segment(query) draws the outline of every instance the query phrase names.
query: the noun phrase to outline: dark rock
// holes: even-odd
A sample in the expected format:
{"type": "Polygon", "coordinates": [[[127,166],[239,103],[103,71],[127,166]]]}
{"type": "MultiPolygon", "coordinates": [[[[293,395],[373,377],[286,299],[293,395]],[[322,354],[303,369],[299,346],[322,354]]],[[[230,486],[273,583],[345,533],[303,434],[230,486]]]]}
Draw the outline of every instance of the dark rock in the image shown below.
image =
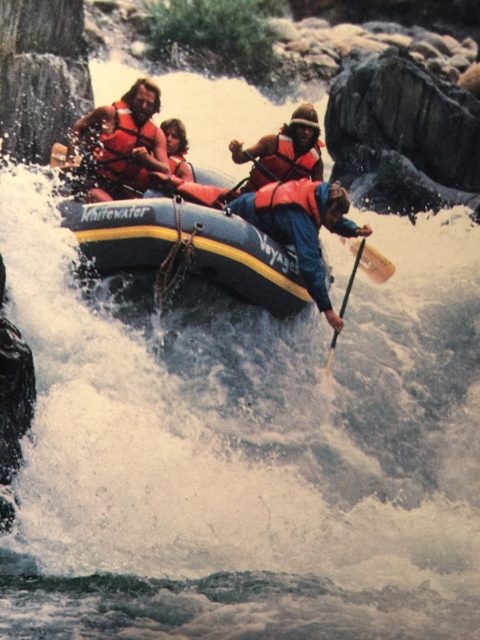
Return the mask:
{"type": "Polygon", "coordinates": [[[479,24],[480,18],[480,0],[453,0],[452,5],[452,11],[456,13],[462,21],[466,23],[479,24]]]}
{"type": "Polygon", "coordinates": [[[0,495],[0,534],[9,533],[12,529],[15,518],[15,509],[14,502],[5,498],[4,496],[0,495]]]}
{"type": "Polygon", "coordinates": [[[0,549],[0,578],[10,578],[16,576],[25,577],[27,581],[32,578],[39,576],[40,572],[38,560],[32,555],[28,554],[18,553],[7,548],[0,549]]]}
{"type": "Polygon", "coordinates": [[[83,39],[83,0],[3,0],[0,4],[0,33],[2,45],[0,52],[0,131],[3,138],[3,152],[8,153],[15,159],[47,164],[52,143],[58,140],[65,141],[65,134],[78,116],[92,107],[93,98],[85,43],[83,39]]]}
{"type": "Polygon", "coordinates": [[[367,198],[375,210],[384,210],[389,200],[390,210],[401,212],[417,211],[473,201],[480,190],[480,102],[463,90],[434,78],[405,53],[392,48],[380,55],[372,54],[362,57],[352,55],[344,61],[343,70],[332,83],[325,120],[327,146],[335,164],[332,177],[341,180],[347,185],[354,185],[357,197],[367,198]]]}
{"type": "Polygon", "coordinates": [[[3,304],[5,292],[6,274],[5,268],[2,256],[0,254],[0,310],[3,304]]]}
{"type": "Polygon", "coordinates": [[[94,0],[96,1],[92,4],[98,8],[102,11],[106,13],[110,13],[116,10],[118,10],[118,3],[114,0],[94,0]]]}
{"type": "Polygon", "coordinates": [[[473,210],[475,220],[480,210],[480,195],[461,191],[447,187],[436,182],[420,171],[406,157],[393,150],[373,152],[370,148],[360,145],[356,149],[357,162],[361,162],[362,176],[343,172],[348,169],[336,164],[332,179],[340,179],[349,190],[353,201],[362,207],[384,214],[397,213],[412,217],[418,212],[428,210],[436,211],[454,204],[464,204],[473,210]]]}
{"type": "Polygon", "coordinates": [[[289,0],[294,19],[299,20],[313,16],[318,16],[326,19],[335,24],[343,22],[389,21],[400,22],[406,25],[416,24],[430,27],[437,21],[472,25],[480,25],[480,0],[424,0],[420,3],[416,0],[362,0],[362,2],[352,2],[352,0],[289,0]]]}
{"type": "MultiPolygon", "coordinates": [[[[31,350],[24,342],[18,329],[12,324],[0,313],[0,534],[10,531],[15,517],[15,501],[8,487],[22,460],[20,440],[30,430],[36,394],[33,360],[31,350]]],[[[0,307],[3,302],[5,287],[5,267],[0,254],[0,307]]]]}
{"type": "Polygon", "coordinates": [[[362,23],[363,28],[372,33],[401,34],[412,35],[411,29],[405,27],[395,22],[387,22],[376,20],[362,23]]]}
{"type": "Polygon", "coordinates": [[[20,441],[30,428],[36,393],[32,352],[23,340],[19,330],[5,318],[0,316],[0,484],[9,484],[15,471],[19,468],[22,459],[20,441]]]}

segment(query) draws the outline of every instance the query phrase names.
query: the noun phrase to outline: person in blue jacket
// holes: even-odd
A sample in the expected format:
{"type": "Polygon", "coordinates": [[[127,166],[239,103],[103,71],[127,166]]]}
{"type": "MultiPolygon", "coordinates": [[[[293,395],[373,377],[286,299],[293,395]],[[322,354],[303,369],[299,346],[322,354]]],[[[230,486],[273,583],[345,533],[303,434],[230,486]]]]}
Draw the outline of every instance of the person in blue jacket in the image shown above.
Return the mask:
{"type": "Polygon", "coordinates": [[[276,182],[269,183],[255,192],[245,193],[229,203],[228,209],[252,224],[280,243],[295,245],[299,267],[309,293],[317,305],[319,311],[324,313],[328,322],[339,333],[344,325],[342,318],[333,311],[325,280],[325,268],[318,241],[318,234],[321,226],[325,226],[329,231],[345,237],[370,236],[373,230],[367,225],[360,227],[355,222],[343,217],[349,210],[350,202],[346,191],[338,181],[331,183],[314,181],[305,178],[284,183],[276,182]]]}

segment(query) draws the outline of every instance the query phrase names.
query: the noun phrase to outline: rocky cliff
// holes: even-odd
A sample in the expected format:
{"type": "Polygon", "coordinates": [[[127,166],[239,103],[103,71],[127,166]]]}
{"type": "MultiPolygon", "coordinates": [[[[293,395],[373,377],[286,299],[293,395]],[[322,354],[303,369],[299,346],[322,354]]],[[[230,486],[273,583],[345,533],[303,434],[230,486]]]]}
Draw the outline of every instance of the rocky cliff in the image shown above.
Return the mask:
{"type": "Polygon", "coordinates": [[[358,52],[345,61],[343,70],[332,83],[325,123],[328,149],[335,161],[333,177],[342,181],[351,191],[357,201],[377,211],[410,213],[457,204],[469,204],[477,217],[480,197],[480,102],[468,92],[458,87],[434,78],[407,53],[392,48],[381,54],[371,54],[358,60],[358,52]]]}
{"type": "Polygon", "coordinates": [[[3,151],[16,159],[23,159],[44,164],[48,161],[51,146],[60,132],[67,131],[76,117],[92,107],[92,94],[86,49],[83,37],[84,17],[82,0],[1,0],[0,8],[0,134],[3,144],[3,151]]]}

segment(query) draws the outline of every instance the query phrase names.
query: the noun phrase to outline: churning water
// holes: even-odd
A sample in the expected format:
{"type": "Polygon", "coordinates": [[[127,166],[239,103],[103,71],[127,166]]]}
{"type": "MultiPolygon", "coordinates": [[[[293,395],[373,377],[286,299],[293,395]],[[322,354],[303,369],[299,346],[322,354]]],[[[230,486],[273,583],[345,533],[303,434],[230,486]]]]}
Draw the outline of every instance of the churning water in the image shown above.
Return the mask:
{"type": "MultiPolygon", "coordinates": [[[[259,640],[477,639],[480,626],[479,334],[480,328],[479,230],[462,206],[438,214],[420,213],[415,227],[405,218],[352,210],[351,218],[375,228],[370,242],[395,263],[398,272],[381,286],[359,271],[347,309],[345,329],[338,340],[331,377],[324,370],[332,330],[314,308],[283,322],[260,309],[241,304],[204,285],[187,283],[171,312],[160,318],[151,308],[121,308],[107,298],[88,301],[71,269],[77,251],[70,231],[61,228],[48,170],[17,166],[2,170],[0,250],[6,263],[9,294],[8,315],[22,332],[34,355],[38,397],[31,436],[22,441],[25,463],[13,488],[20,503],[15,531],[0,540],[0,638],[191,638],[259,640]]],[[[177,116],[187,122],[191,162],[242,178],[247,167],[232,164],[227,146],[234,136],[248,145],[288,120],[295,103],[277,106],[240,80],[211,80],[187,72],[161,76],[162,118],[177,116]]],[[[140,73],[111,63],[91,63],[97,105],[116,100],[140,73]]],[[[338,237],[321,232],[336,279],[331,296],[338,311],[354,259],[338,237]]]]}

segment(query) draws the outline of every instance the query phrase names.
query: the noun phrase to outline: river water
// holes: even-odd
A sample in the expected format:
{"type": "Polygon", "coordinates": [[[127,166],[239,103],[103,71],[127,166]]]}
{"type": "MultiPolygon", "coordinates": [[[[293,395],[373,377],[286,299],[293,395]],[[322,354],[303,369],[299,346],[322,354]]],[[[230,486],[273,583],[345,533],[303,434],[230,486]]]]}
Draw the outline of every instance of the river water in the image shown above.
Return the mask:
{"type": "MultiPolygon", "coordinates": [[[[188,283],[171,312],[160,318],[153,309],[118,305],[104,295],[91,302],[83,294],[71,268],[77,250],[69,231],[60,228],[48,170],[20,166],[2,171],[0,248],[6,264],[10,297],[7,314],[22,332],[34,355],[38,397],[32,434],[22,442],[25,463],[13,488],[19,502],[15,531],[0,540],[0,638],[65,638],[293,640],[477,640],[480,621],[479,333],[480,329],[479,227],[472,224],[464,207],[419,215],[416,227],[405,218],[352,210],[350,217],[375,229],[370,242],[397,265],[395,277],[380,286],[359,271],[346,314],[346,326],[337,343],[332,376],[324,371],[332,330],[313,308],[285,322],[196,283],[188,283]]],[[[274,104],[240,80],[210,79],[186,72],[159,77],[163,95],[162,117],[180,116],[187,124],[192,162],[242,179],[246,169],[232,164],[226,145],[233,136],[249,144],[287,121],[296,103],[274,104]]],[[[141,73],[118,64],[96,62],[91,65],[97,105],[117,99],[141,73]]],[[[336,277],[331,296],[338,311],[354,261],[337,237],[321,232],[336,277]]],[[[326,98],[315,105],[324,113],[326,98]]]]}

